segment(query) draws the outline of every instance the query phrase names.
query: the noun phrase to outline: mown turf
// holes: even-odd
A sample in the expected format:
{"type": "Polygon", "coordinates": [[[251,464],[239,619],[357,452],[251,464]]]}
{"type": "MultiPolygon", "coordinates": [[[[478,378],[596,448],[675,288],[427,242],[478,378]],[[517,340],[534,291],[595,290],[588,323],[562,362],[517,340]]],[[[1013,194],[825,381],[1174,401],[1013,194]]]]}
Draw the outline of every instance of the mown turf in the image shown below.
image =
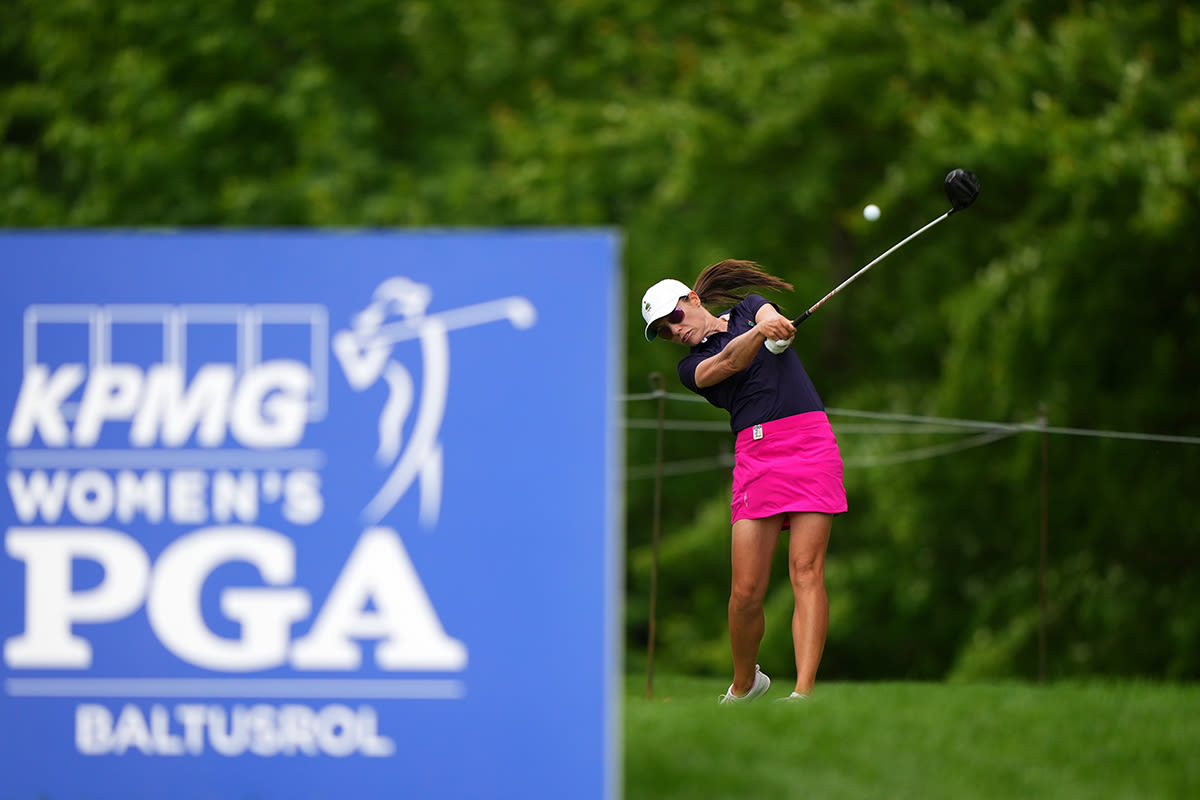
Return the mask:
{"type": "Polygon", "coordinates": [[[810,701],[800,704],[771,702],[791,691],[785,680],[772,689],[767,700],[738,707],[718,707],[721,681],[656,675],[653,701],[645,699],[645,677],[627,679],[624,715],[624,786],[626,798],[803,798],[974,799],[1005,798],[1104,799],[1200,798],[1200,686],[1139,683],[1080,683],[1034,686],[1023,684],[823,683],[810,701]]]}

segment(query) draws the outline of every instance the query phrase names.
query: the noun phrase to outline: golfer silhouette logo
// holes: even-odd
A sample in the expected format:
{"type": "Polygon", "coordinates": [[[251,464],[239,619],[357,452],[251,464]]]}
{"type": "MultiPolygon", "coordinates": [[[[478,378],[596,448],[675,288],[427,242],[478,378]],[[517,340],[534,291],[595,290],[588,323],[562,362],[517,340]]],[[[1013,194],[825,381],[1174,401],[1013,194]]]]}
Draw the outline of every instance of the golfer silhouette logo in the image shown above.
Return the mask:
{"type": "Polygon", "coordinates": [[[436,527],[440,512],[443,480],[443,451],[440,439],[450,379],[450,356],[449,331],[506,319],[517,329],[527,329],[536,323],[536,310],[526,298],[511,297],[433,314],[428,313],[433,294],[430,287],[403,277],[388,278],[377,287],[369,305],[353,317],[350,329],[336,332],[331,345],[351,388],[361,393],[383,379],[389,392],[378,421],[378,445],[374,459],[383,468],[390,468],[390,475],[363,511],[364,522],[375,523],[384,518],[415,483],[419,483],[419,522],[426,528],[436,527]],[[413,339],[419,340],[423,365],[420,395],[412,427],[405,443],[403,431],[417,397],[412,373],[393,356],[396,344],[413,339]]]}

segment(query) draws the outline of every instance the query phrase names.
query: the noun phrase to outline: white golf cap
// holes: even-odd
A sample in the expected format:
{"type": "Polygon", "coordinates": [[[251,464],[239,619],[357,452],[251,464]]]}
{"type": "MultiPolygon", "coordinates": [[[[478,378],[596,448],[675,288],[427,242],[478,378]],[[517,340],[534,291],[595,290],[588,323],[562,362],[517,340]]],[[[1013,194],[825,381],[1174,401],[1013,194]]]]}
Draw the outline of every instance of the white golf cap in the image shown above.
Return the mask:
{"type": "Polygon", "coordinates": [[[641,307],[646,326],[645,334],[647,341],[653,341],[658,333],[651,327],[652,323],[671,313],[677,307],[679,299],[690,294],[691,289],[683,283],[674,279],[665,279],[651,286],[643,296],[641,307]]]}

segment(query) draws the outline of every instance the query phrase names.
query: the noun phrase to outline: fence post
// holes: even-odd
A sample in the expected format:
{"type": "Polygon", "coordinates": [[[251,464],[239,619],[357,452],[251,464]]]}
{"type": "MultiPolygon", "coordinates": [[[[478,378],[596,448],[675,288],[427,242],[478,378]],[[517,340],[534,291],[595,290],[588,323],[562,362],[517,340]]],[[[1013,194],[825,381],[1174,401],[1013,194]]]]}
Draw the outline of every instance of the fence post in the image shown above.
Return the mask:
{"type": "Polygon", "coordinates": [[[1046,679],[1048,606],[1047,597],[1048,527],[1049,488],[1048,481],[1048,410],[1044,402],[1039,405],[1039,426],[1041,430],[1041,488],[1040,533],[1039,596],[1040,605],[1038,678],[1040,683],[1045,683],[1046,679]]]}
{"type": "Polygon", "coordinates": [[[656,451],[655,462],[655,478],[653,500],[652,541],[652,554],[648,640],[647,649],[647,674],[646,695],[647,699],[652,699],[656,630],[657,602],[658,557],[661,521],[661,506],[662,498],[665,404],[666,400],[665,381],[662,374],[656,371],[649,374],[649,382],[653,393],[657,398],[656,451]]]}

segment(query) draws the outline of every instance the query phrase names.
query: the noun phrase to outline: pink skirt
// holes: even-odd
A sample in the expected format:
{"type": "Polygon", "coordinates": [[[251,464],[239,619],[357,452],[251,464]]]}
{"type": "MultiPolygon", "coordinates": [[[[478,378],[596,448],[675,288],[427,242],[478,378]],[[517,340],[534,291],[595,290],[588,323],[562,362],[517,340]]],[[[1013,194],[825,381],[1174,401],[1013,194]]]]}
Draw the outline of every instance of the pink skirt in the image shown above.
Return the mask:
{"type": "Polygon", "coordinates": [[[742,519],[761,519],[788,512],[814,512],[837,514],[848,510],[843,480],[843,464],[835,437],[825,412],[816,410],[742,429],[736,439],[732,489],[732,522],[742,519]]]}

